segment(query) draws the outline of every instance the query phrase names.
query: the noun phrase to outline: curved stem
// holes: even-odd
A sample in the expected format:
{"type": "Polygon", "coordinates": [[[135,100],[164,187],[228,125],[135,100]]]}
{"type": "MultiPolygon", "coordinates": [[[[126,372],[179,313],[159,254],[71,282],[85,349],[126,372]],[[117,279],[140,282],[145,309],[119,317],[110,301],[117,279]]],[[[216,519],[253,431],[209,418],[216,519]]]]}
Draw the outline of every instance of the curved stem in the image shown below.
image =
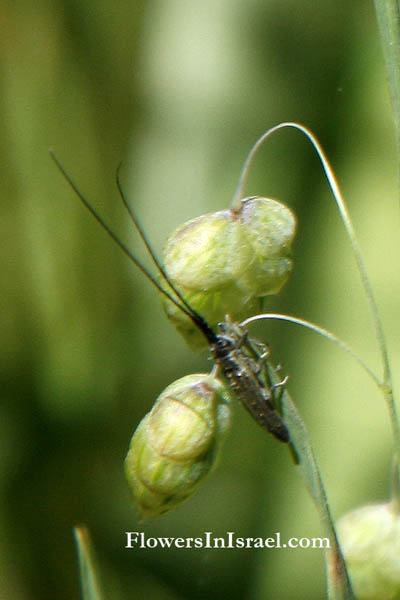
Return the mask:
{"type": "MultiPolygon", "coordinates": [[[[383,48],[390,94],[392,102],[392,110],[394,119],[397,148],[397,157],[398,177],[400,182],[400,9],[398,0],[375,0],[375,5],[381,40],[383,48]]],[[[399,425],[394,401],[392,391],[388,385],[386,397],[394,428],[396,428],[395,434],[400,438],[399,425]]],[[[397,493],[397,508],[400,508],[400,477],[398,472],[400,463],[400,442],[397,445],[397,451],[394,462],[394,468],[397,472],[396,475],[397,483],[394,487],[394,497],[397,493]]]]}
{"type": "Polygon", "coordinates": [[[273,127],[263,134],[255,144],[251,150],[245,162],[239,181],[232,205],[233,207],[237,207],[244,194],[244,190],[246,185],[250,166],[255,154],[268,137],[277,131],[284,128],[293,128],[298,130],[304,134],[310,141],[317,153],[319,157],[328,182],[336,202],[340,214],[350,240],[362,281],[370,307],[384,366],[384,380],[387,384],[391,381],[390,368],[384,333],[377,306],[354,230],[348,211],[332,168],[324,151],[317,139],[309,129],[299,124],[291,122],[285,122],[273,127]]]}
{"type": "Polygon", "coordinates": [[[267,319],[280,320],[293,323],[302,326],[311,330],[331,341],[334,343],[347,353],[360,364],[360,365],[373,380],[380,390],[384,387],[384,383],[380,380],[362,358],[357,355],[349,346],[333,333],[307,320],[289,315],[278,313],[266,313],[253,316],[248,318],[240,324],[245,327],[249,324],[255,321],[267,319]]]}
{"type": "Polygon", "coordinates": [[[339,212],[348,235],[355,258],[369,306],[383,365],[383,385],[381,384],[389,411],[394,439],[395,452],[400,458],[400,425],[392,389],[392,379],[387,346],[382,324],[372,287],[370,283],[365,265],[348,210],[332,168],[324,151],[317,139],[309,129],[299,124],[292,122],[284,122],[270,129],[260,137],[251,150],[244,164],[232,205],[233,210],[238,210],[245,188],[251,163],[257,151],[268,137],[277,131],[284,128],[294,128],[304,134],[312,144],[321,162],[326,177],[337,205],[339,212]]]}

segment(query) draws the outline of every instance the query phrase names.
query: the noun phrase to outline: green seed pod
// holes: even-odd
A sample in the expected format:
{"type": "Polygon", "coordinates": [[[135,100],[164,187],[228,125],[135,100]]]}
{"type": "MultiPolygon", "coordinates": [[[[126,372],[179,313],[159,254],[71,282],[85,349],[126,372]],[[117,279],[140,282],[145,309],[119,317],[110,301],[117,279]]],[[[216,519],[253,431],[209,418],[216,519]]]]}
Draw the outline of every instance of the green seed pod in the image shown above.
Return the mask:
{"type": "MultiPolygon", "coordinates": [[[[168,240],[164,254],[164,264],[170,278],[192,307],[214,328],[228,313],[234,321],[239,321],[259,312],[262,297],[278,292],[286,281],[292,268],[289,250],[295,234],[296,223],[294,215],[286,206],[274,200],[253,197],[243,200],[240,211],[226,210],[208,214],[189,221],[177,229],[168,240]]],[[[167,299],[164,304],[167,315],[192,347],[204,347],[206,343],[189,318],[167,299]]]]}
{"type": "Polygon", "coordinates": [[[142,518],[154,517],[173,510],[187,500],[201,484],[204,478],[215,465],[221,445],[230,426],[231,414],[229,392],[223,384],[208,374],[196,374],[181,378],[166,388],[158,398],[152,409],[139,424],[133,436],[125,462],[126,476],[142,518]]]}
{"type": "Polygon", "coordinates": [[[341,545],[357,600],[393,600],[400,597],[400,515],[393,508],[392,504],[382,504],[361,507],[343,516],[336,525],[341,545]]]}
{"type": "Polygon", "coordinates": [[[252,249],[252,261],[245,273],[246,284],[254,296],[264,296],[278,293],[286,282],[294,265],[291,259],[291,248],[296,231],[296,219],[294,213],[284,204],[275,200],[261,197],[252,197],[243,200],[240,215],[241,222],[245,231],[252,249]]]}
{"type": "MultiPolygon", "coordinates": [[[[238,282],[251,260],[251,248],[236,213],[230,210],[224,210],[198,217],[187,222],[176,230],[168,240],[164,253],[164,264],[169,276],[192,307],[203,316],[210,325],[214,326],[229,313],[234,320],[241,320],[257,311],[259,305],[246,290],[238,287],[238,282]]],[[[204,337],[187,316],[168,300],[164,300],[164,306],[167,316],[175,325],[190,346],[194,348],[201,348],[207,345],[204,337]]]]}
{"type": "Polygon", "coordinates": [[[178,228],[168,239],[164,254],[164,264],[172,280],[178,282],[180,287],[188,289],[201,289],[208,290],[231,284],[236,279],[240,276],[251,258],[251,251],[239,221],[232,210],[224,210],[198,217],[190,220],[178,228]]]}

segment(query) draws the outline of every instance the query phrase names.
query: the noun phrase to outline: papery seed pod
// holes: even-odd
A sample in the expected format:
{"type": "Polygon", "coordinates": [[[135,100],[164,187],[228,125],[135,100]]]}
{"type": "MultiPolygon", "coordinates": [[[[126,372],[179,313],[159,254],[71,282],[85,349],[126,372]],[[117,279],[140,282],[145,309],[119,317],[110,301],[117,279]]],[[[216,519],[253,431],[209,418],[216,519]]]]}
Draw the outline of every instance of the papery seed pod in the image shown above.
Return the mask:
{"type": "Polygon", "coordinates": [[[294,213],[284,204],[275,200],[261,197],[253,197],[242,200],[240,219],[252,249],[252,261],[246,270],[245,274],[247,289],[256,297],[279,293],[289,276],[293,266],[291,255],[291,248],[296,232],[296,219],[294,213]]]}
{"type": "Polygon", "coordinates": [[[183,288],[208,290],[231,284],[236,279],[240,276],[251,258],[249,245],[238,218],[234,212],[228,209],[207,214],[190,220],[175,230],[168,240],[164,252],[164,263],[170,277],[183,288]]]}
{"type": "Polygon", "coordinates": [[[393,600],[400,597],[400,516],[391,504],[381,504],[361,507],[343,516],[337,523],[337,531],[352,583],[357,600],[393,600]]]}
{"type": "Polygon", "coordinates": [[[125,463],[126,476],[142,518],[154,517],[173,510],[187,500],[201,484],[204,478],[215,465],[220,448],[231,422],[231,412],[229,392],[223,384],[209,374],[196,374],[181,378],[166,388],[158,398],[151,411],[142,420],[133,435],[125,463]]]}
{"type": "MultiPolygon", "coordinates": [[[[177,229],[169,238],[164,253],[164,264],[169,276],[192,307],[213,327],[229,313],[237,321],[257,312],[259,305],[246,291],[239,288],[237,283],[251,260],[251,249],[238,217],[230,210],[223,210],[198,217],[187,222],[177,229]]],[[[163,302],[166,314],[193,349],[206,347],[207,343],[203,335],[188,317],[171,302],[164,298],[163,302]]]]}
{"type": "MultiPolygon", "coordinates": [[[[164,253],[164,264],[170,278],[193,308],[214,328],[228,313],[234,321],[239,321],[259,312],[261,304],[260,298],[278,292],[286,281],[292,268],[290,249],[295,234],[296,222],[293,213],[284,205],[274,200],[256,197],[243,200],[239,211],[227,210],[212,213],[190,220],[176,230],[169,238],[164,253]]],[[[167,315],[192,347],[204,347],[206,343],[191,321],[169,301],[164,299],[164,304],[167,315]]]]}

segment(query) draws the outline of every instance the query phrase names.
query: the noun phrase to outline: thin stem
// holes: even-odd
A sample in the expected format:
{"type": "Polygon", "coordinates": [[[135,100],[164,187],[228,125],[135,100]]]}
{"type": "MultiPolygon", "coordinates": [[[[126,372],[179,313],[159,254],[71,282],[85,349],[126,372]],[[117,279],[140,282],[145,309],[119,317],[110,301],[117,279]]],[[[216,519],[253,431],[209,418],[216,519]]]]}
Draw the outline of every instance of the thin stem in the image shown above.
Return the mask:
{"type": "Polygon", "coordinates": [[[244,328],[249,324],[256,321],[265,319],[280,320],[293,323],[302,326],[311,330],[331,341],[334,343],[347,353],[360,364],[360,365],[373,380],[380,390],[384,385],[362,358],[357,355],[349,346],[333,333],[307,320],[289,315],[278,313],[266,313],[250,317],[241,323],[244,328]]]}
{"type": "Polygon", "coordinates": [[[89,532],[85,526],[76,526],[74,529],[74,534],[78,552],[78,554],[82,594],[83,600],[102,600],[103,596],[101,587],[97,573],[96,563],[92,548],[89,532]]]}
{"type": "Polygon", "coordinates": [[[384,394],[385,399],[387,404],[392,425],[394,438],[395,453],[400,461],[400,427],[397,409],[392,390],[391,386],[387,385],[384,394]]]}
{"type": "Polygon", "coordinates": [[[399,465],[399,461],[396,453],[393,458],[392,469],[392,483],[391,498],[392,496],[391,503],[393,512],[399,515],[400,513],[400,480],[399,465]]]}
{"type": "Polygon", "coordinates": [[[350,217],[348,210],[332,168],[324,151],[317,139],[309,129],[299,124],[291,122],[284,122],[270,129],[260,137],[251,150],[244,164],[232,205],[233,210],[238,210],[246,186],[250,165],[257,151],[268,137],[282,128],[294,128],[303,133],[310,141],[318,155],[344,225],[347,232],[360,275],[361,280],[368,302],[383,365],[383,385],[384,395],[389,411],[394,439],[395,450],[400,458],[400,428],[396,405],[394,401],[392,389],[392,379],[388,352],[382,323],[373,291],[350,217]]]}
{"type": "MultiPolygon", "coordinates": [[[[282,415],[290,433],[293,454],[305,484],[314,502],[323,526],[324,530],[330,541],[330,548],[326,550],[328,587],[328,599],[333,600],[355,600],[345,563],[338,541],[334,524],[331,514],[321,474],[305,424],[286,388],[282,391],[281,403],[282,415]]],[[[265,365],[268,379],[273,386],[279,383],[279,377],[275,369],[268,360],[265,365]]]]}
{"type": "Polygon", "coordinates": [[[398,0],[375,0],[375,6],[385,62],[394,119],[397,148],[398,172],[398,176],[400,179],[400,8],[398,0]]]}
{"type": "MultiPolygon", "coordinates": [[[[398,182],[400,186],[400,8],[398,0],[375,0],[375,7],[385,62],[387,76],[391,100],[395,131],[397,150],[397,170],[398,182]]],[[[399,480],[400,452],[400,432],[397,412],[390,383],[390,373],[387,383],[388,383],[388,388],[385,394],[393,426],[396,450],[394,460],[394,476],[397,483],[393,485],[393,502],[396,506],[398,511],[400,511],[400,489],[399,480]]]]}

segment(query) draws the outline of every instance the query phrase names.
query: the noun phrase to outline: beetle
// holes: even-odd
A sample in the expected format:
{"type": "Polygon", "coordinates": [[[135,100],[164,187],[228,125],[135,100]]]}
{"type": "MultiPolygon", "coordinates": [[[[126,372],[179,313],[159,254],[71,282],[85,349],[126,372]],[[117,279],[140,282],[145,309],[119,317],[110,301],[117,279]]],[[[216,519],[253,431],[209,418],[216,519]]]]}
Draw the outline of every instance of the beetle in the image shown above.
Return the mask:
{"type": "Polygon", "coordinates": [[[217,372],[221,373],[254,420],[281,442],[290,443],[290,435],[283,419],[274,405],[275,388],[285,385],[287,378],[274,386],[261,377],[262,366],[269,354],[265,349],[260,356],[248,338],[247,331],[238,323],[233,323],[228,316],[224,322],[218,325],[219,332],[214,331],[205,318],[190,305],[175,285],[158,259],[146,235],[125,196],[120,179],[120,164],[116,173],[116,182],[123,204],[153,261],[167,289],[154,277],[114,232],[84,196],[65,169],[53,151],[49,150],[50,155],[61,173],[81,202],[111,238],[160,293],[169,300],[181,311],[189,317],[193,323],[203,334],[209,345],[211,355],[216,364],[217,372]]]}

